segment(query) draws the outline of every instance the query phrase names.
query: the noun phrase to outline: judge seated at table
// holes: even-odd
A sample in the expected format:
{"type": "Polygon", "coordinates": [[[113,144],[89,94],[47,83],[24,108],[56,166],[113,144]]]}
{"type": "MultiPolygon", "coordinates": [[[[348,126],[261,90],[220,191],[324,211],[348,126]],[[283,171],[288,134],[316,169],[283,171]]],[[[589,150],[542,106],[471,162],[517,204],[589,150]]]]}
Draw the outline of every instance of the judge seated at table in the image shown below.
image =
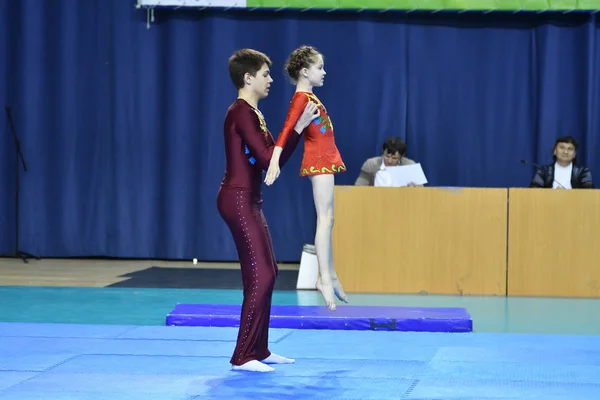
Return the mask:
{"type": "MultiPolygon", "coordinates": [[[[386,168],[398,166],[415,164],[415,161],[405,157],[407,150],[407,146],[403,140],[397,137],[389,137],[384,142],[382,148],[382,155],[367,159],[363,164],[359,175],[355,182],[355,186],[392,186],[388,176],[385,172],[386,168]]],[[[407,186],[418,186],[420,185],[410,184],[407,186]]]]}
{"type": "Polygon", "coordinates": [[[577,140],[570,136],[564,136],[557,139],[553,149],[553,157],[554,163],[542,166],[538,168],[530,184],[531,188],[577,189],[588,189],[594,187],[591,172],[589,168],[585,166],[577,164],[576,157],[578,146],[577,140]]]}

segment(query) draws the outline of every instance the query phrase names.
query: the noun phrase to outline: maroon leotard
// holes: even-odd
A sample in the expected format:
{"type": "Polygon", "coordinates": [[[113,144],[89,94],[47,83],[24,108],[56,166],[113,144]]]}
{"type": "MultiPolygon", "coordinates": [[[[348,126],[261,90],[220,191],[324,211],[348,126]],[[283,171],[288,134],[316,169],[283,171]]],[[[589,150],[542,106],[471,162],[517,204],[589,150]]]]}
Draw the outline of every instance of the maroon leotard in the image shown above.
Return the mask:
{"type": "MultiPolygon", "coordinates": [[[[238,98],[229,108],[226,115],[224,126],[226,165],[225,175],[217,196],[217,206],[220,214],[232,233],[241,266],[244,293],[237,343],[230,362],[234,365],[241,365],[252,360],[263,360],[271,354],[268,348],[268,335],[272,294],[278,270],[268,227],[262,211],[262,200],[261,187],[263,179],[262,171],[267,171],[275,143],[260,112],[243,100],[238,98]]],[[[281,168],[289,158],[299,142],[301,136],[294,132],[282,152],[279,163],[281,168]]]]}

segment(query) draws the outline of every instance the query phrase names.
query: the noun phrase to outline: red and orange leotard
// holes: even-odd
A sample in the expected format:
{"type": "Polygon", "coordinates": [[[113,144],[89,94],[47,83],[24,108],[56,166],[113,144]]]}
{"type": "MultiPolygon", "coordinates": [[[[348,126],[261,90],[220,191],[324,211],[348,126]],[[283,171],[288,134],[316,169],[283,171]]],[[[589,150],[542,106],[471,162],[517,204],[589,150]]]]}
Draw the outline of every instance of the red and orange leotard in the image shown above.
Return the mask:
{"type": "Polygon", "coordinates": [[[300,172],[300,176],[308,176],[324,174],[336,174],[345,171],[346,167],[335,144],[333,126],[324,106],[314,94],[309,92],[296,92],[292,98],[291,103],[284,126],[278,137],[275,145],[284,148],[290,136],[294,131],[295,125],[309,100],[316,104],[321,115],[313,121],[305,130],[304,135],[304,152],[300,172]]]}

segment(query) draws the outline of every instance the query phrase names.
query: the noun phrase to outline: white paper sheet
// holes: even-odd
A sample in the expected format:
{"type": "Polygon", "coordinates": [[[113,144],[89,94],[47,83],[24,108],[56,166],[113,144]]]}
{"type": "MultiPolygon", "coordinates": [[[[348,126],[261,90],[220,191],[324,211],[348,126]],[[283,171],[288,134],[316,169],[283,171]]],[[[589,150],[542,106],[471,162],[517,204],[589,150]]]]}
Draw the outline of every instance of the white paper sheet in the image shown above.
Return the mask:
{"type": "Polygon", "coordinates": [[[427,183],[426,177],[420,163],[399,166],[387,167],[383,170],[378,171],[375,178],[375,186],[390,187],[399,187],[408,186],[409,183],[413,183],[417,185],[423,185],[427,183]]]}

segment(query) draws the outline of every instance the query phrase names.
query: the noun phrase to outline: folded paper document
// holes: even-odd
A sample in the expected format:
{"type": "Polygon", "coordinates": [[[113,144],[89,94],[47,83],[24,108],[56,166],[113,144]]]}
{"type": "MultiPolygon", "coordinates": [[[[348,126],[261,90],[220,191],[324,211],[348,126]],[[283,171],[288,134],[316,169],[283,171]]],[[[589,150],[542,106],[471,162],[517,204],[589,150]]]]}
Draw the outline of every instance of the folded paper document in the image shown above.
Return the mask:
{"type": "Polygon", "coordinates": [[[423,185],[427,183],[427,180],[420,163],[406,165],[387,167],[377,172],[374,182],[375,186],[392,187],[399,187],[408,186],[408,184],[413,183],[417,185],[423,185]]]}

